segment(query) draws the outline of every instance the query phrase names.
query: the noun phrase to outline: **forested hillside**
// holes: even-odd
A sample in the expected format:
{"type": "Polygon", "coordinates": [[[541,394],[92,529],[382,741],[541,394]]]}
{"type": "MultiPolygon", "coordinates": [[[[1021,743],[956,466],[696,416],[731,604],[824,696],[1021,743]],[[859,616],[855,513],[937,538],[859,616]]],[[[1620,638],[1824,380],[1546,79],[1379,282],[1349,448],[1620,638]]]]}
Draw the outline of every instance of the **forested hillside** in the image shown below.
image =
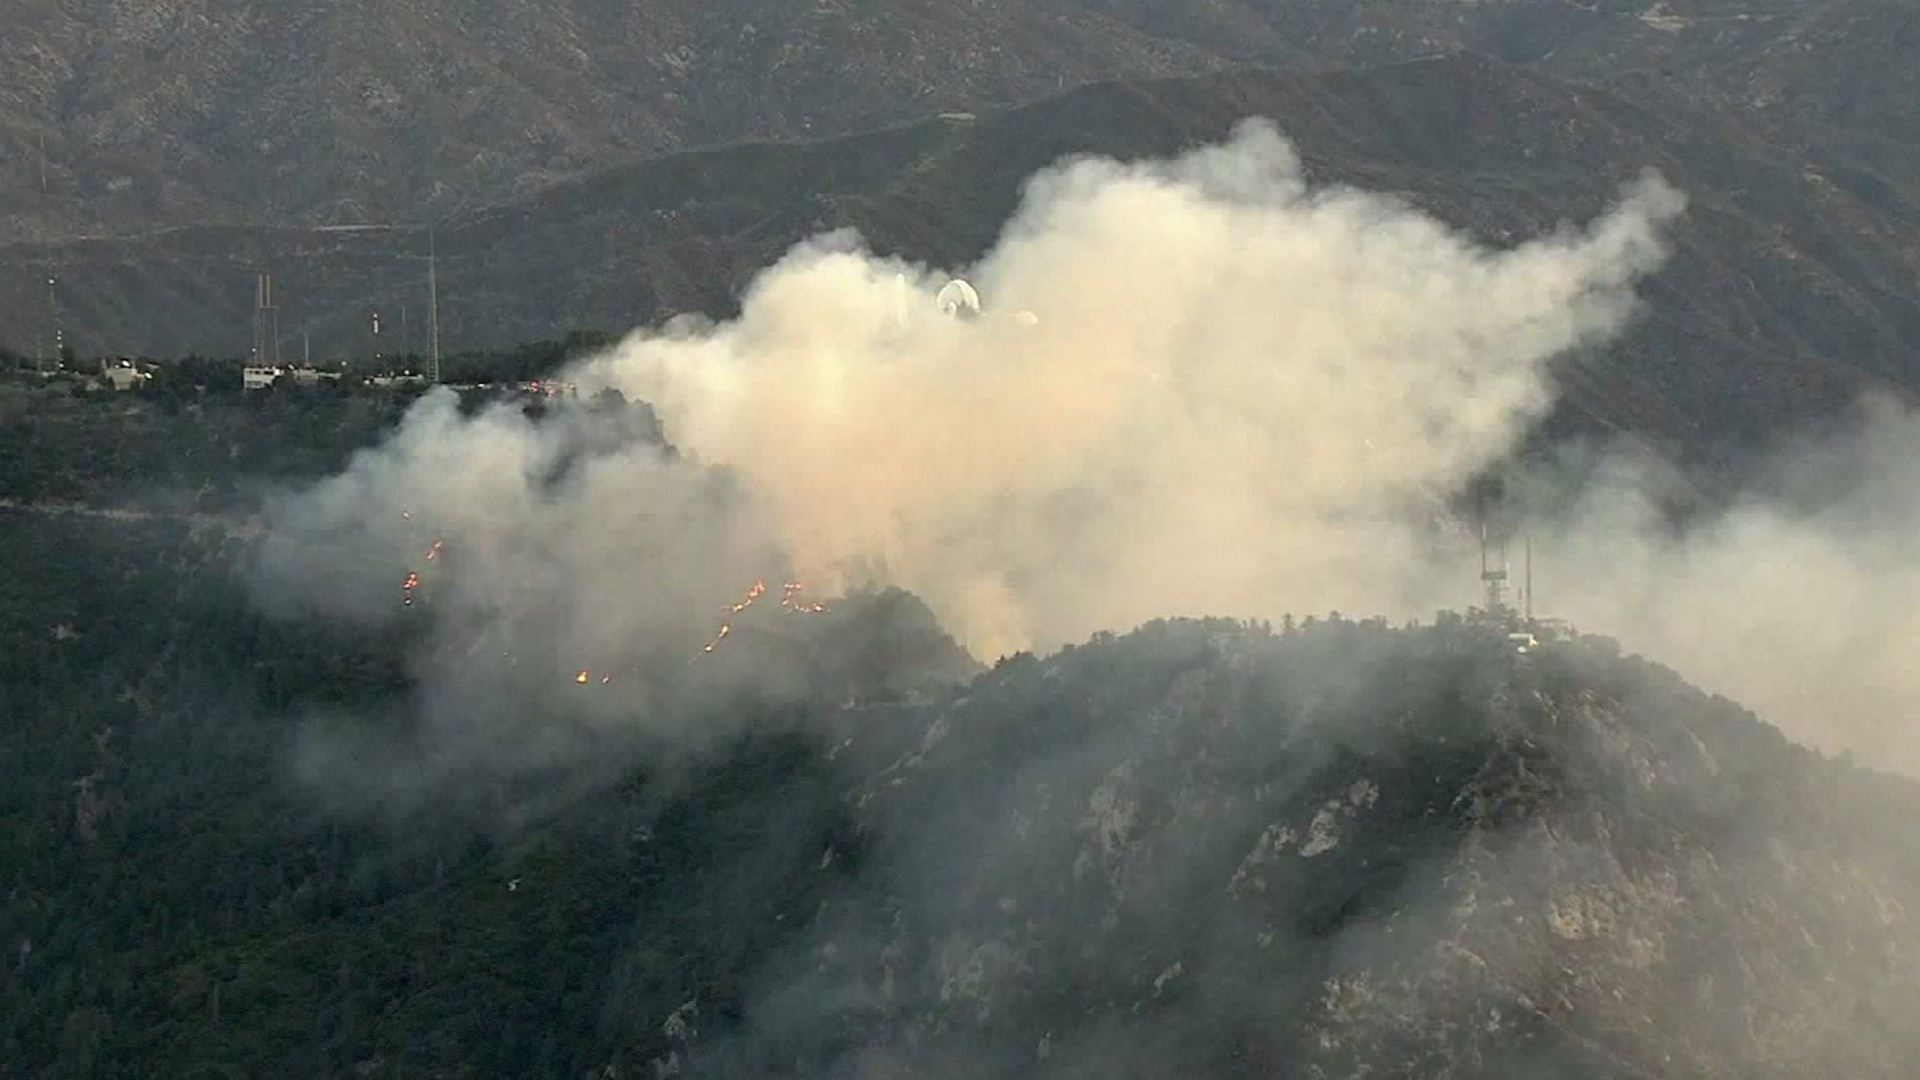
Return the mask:
{"type": "Polygon", "coordinates": [[[0,789],[9,977],[0,1068],[8,1077],[783,1075],[1345,1075],[1901,1077],[1917,1053],[1911,946],[1920,916],[1919,788],[1795,748],[1763,721],[1596,637],[1565,639],[1522,655],[1478,612],[1405,629],[1346,617],[1161,622],[1046,656],[1009,656],[980,673],[903,593],[837,599],[816,619],[756,607],[674,703],[679,731],[710,723],[719,738],[674,744],[651,711],[609,718],[568,670],[522,671],[525,742],[463,748],[502,767],[439,782],[413,713],[432,622],[397,619],[378,632],[266,617],[243,586],[253,536],[228,526],[245,495],[223,496],[208,517],[81,514],[129,491],[250,491],[248,476],[316,477],[392,422],[378,399],[289,397],[169,407],[119,398],[36,402],[8,466],[50,478],[33,497],[0,508],[0,789]],[[121,456],[64,464],[119,433],[139,438],[121,456]],[[594,751],[538,761],[532,751],[562,733],[594,751]]]}

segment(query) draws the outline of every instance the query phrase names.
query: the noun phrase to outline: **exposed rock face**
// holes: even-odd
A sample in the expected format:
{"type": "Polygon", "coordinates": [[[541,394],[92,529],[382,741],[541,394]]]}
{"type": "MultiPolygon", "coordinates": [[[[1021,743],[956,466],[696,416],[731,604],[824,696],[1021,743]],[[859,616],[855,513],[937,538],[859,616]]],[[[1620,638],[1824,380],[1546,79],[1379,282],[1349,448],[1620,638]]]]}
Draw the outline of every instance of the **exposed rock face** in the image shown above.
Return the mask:
{"type": "Polygon", "coordinates": [[[1210,624],[1168,624],[1051,658],[1005,663],[959,700],[927,711],[926,738],[853,794],[872,845],[844,896],[823,909],[763,1014],[784,1020],[775,1042],[808,1067],[888,1060],[897,1075],[1076,1075],[1497,1076],[1748,1077],[1899,1076],[1919,1049],[1912,944],[1920,939],[1920,849],[1891,817],[1920,810],[1920,789],[1824,763],[1725,701],[1707,699],[1661,670],[1571,641],[1522,659],[1466,626],[1409,632],[1348,623],[1271,637],[1210,624]]]}

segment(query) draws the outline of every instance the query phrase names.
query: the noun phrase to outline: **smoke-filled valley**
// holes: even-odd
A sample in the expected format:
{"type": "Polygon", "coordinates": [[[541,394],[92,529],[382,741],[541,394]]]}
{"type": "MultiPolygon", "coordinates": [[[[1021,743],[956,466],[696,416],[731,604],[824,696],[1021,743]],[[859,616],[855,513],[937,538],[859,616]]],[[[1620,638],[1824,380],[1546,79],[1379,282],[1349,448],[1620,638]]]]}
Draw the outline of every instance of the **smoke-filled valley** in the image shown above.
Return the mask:
{"type": "MultiPolygon", "coordinates": [[[[429,390],[391,422],[353,429],[351,455],[265,487],[252,530],[167,515],[101,526],[29,501],[0,507],[19,558],[59,573],[9,580],[5,689],[24,720],[8,741],[11,896],[22,986],[2,1047],[21,1075],[1072,1076],[1899,1076],[1915,1056],[1920,787],[1792,744],[1920,775],[1904,539],[1920,526],[1914,416],[1878,400],[1823,432],[1794,434],[1739,492],[1704,499],[1638,444],[1542,440],[1571,357],[1600,355],[1641,317],[1688,196],[1650,171],[1597,218],[1493,248],[1383,192],[1310,184],[1280,128],[1254,119],[1223,143],[1162,160],[1066,159],[1031,179],[998,241],[975,265],[942,268],[874,254],[846,232],[811,239],[754,278],[735,317],[646,327],[546,378],[555,398],[429,390]],[[1481,523],[1531,556],[1525,604],[1574,626],[1516,645],[1516,612],[1480,608],[1481,523]],[[977,286],[980,310],[941,311],[933,297],[953,273],[977,286]]],[[[259,442],[330,429],[287,397],[259,442]]],[[[227,420],[210,399],[150,422],[185,429],[227,420]]]]}

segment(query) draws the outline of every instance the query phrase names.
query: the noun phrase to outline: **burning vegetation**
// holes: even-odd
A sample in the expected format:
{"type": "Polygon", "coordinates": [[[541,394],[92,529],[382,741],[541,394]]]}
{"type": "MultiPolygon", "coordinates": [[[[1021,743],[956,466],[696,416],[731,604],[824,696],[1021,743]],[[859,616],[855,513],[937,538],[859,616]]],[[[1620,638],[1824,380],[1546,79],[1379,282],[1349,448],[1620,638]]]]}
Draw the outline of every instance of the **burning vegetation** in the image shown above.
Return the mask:
{"type": "MultiPolygon", "coordinates": [[[[756,580],[739,601],[728,607],[728,620],[723,622],[714,636],[702,649],[702,653],[712,653],[732,632],[731,618],[742,614],[758,599],[766,593],[768,588],[764,580],[756,580]]],[[[783,611],[794,614],[815,614],[827,612],[828,608],[823,603],[802,601],[798,596],[805,586],[797,581],[787,581],[783,587],[783,593],[780,605],[783,611]]]]}

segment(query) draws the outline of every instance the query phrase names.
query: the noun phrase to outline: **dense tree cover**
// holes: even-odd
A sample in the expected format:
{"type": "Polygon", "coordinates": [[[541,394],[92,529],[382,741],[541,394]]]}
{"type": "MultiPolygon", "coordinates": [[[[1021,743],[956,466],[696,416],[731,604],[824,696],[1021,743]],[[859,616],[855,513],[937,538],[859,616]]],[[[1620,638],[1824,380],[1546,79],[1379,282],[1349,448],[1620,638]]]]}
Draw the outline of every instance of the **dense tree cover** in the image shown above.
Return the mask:
{"type": "MultiPolygon", "coordinates": [[[[238,524],[259,482],[318,476],[391,429],[408,396],[309,389],[251,394],[198,392],[182,404],[161,381],[155,393],[74,395],[36,383],[6,385],[0,537],[0,790],[0,863],[8,867],[7,962],[18,993],[6,994],[0,1076],[440,1074],[461,1065],[500,1075],[567,1076],[660,1042],[659,1021],[690,996],[723,1018],[749,957],[801,922],[812,879],[749,901],[793,914],[746,934],[697,882],[715,852],[733,852],[795,800],[810,814],[831,803],[826,763],[775,717],[692,780],[678,776],[664,808],[641,763],[605,798],[530,830],[502,824],[516,792],[477,789],[421,818],[334,814],[292,779],[290,757],[305,715],[321,707],[376,717],[407,706],[410,644],[405,633],[349,633],[264,619],[251,610],[235,571],[250,541],[238,524]]],[[[919,602],[898,593],[868,596],[838,646],[772,639],[820,684],[873,697],[913,690],[892,673],[952,666],[951,649],[919,602]]],[[[627,436],[658,437],[650,411],[609,394],[579,405],[627,436]]],[[[802,815],[795,830],[832,832],[833,820],[802,815]]],[[[727,708],[775,708],[778,704],[732,697],[727,708]]]]}
{"type": "MultiPolygon", "coordinates": [[[[86,380],[87,364],[73,365],[75,374],[52,380],[16,374],[0,378],[0,498],[22,501],[79,501],[217,512],[245,509],[264,482],[323,475],[341,468],[350,454],[389,432],[423,389],[407,385],[379,388],[355,384],[361,373],[304,386],[284,382],[263,390],[243,391],[238,360],[189,356],[157,363],[153,378],[128,391],[116,391],[86,380]]],[[[548,376],[568,361],[613,343],[611,335],[579,330],[558,341],[528,343],[510,351],[464,353],[445,359],[443,380],[450,383],[493,383],[493,389],[465,393],[469,408],[499,397],[509,386],[548,376]]],[[[9,368],[0,354],[0,372],[9,368]]]]}
{"type": "Polygon", "coordinates": [[[23,502],[77,502],[204,510],[236,510],[245,507],[259,482],[321,474],[341,466],[349,454],[390,430],[411,400],[411,395],[345,393],[325,387],[257,392],[242,398],[236,373],[232,392],[176,393],[172,379],[156,379],[152,393],[103,390],[79,397],[37,382],[0,382],[0,496],[23,502]]]}
{"type": "MultiPolygon", "coordinates": [[[[620,339],[616,335],[600,331],[575,330],[559,340],[527,343],[506,351],[473,350],[453,354],[442,359],[443,379],[450,382],[481,382],[522,381],[542,377],[560,367],[568,360],[612,346],[620,339]]],[[[414,358],[414,370],[422,370],[424,365],[420,358],[414,358]]]]}
{"type": "Polygon", "coordinates": [[[755,948],[754,940],[712,930],[701,894],[669,886],[696,875],[707,845],[755,829],[771,802],[808,790],[810,765],[777,738],[744,748],[720,772],[780,772],[782,783],[699,782],[706,795],[647,821],[648,839],[636,839],[642,782],[532,835],[498,837],[479,818],[413,819],[402,836],[390,822],[328,819],[288,778],[285,759],[300,706],[323,701],[373,709],[405,688],[395,641],[344,637],[252,619],[230,593],[221,552],[188,569],[149,558],[163,544],[177,557],[197,545],[162,528],[56,521],[7,522],[11,538],[40,542],[11,558],[35,557],[58,585],[57,596],[9,596],[6,660],[5,845],[16,994],[9,994],[3,1055],[12,1076],[329,1075],[384,1061],[378,1075],[437,1075],[429,1066],[475,1065],[494,1075],[572,1076],[619,1040],[644,1043],[657,1015],[605,1016],[618,1006],[616,960],[639,949],[673,959],[670,969],[632,971],[636,1011],[674,994],[725,1001],[730,958],[699,959],[703,952],[755,948]],[[41,618],[55,612],[74,636],[57,635],[41,618]]]}

